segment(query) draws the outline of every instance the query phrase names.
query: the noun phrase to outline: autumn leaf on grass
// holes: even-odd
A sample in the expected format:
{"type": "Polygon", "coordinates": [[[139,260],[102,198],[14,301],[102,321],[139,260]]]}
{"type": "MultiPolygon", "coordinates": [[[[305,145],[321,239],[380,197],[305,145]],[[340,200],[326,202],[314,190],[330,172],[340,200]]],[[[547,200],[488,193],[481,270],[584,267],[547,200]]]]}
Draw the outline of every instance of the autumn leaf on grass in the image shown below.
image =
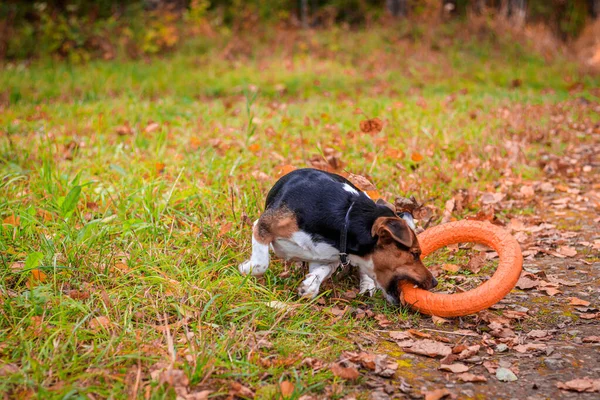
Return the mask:
{"type": "Polygon", "coordinates": [[[470,271],[475,274],[477,274],[485,263],[486,259],[486,253],[484,252],[478,252],[477,254],[471,257],[466,267],[466,269],[470,271]]]}
{"type": "Polygon", "coordinates": [[[280,383],[280,390],[283,397],[283,398],[287,398],[291,397],[294,391],[294,385],[292,382],[285,380],[280,383]]]}
{"type": "Polygon", "coordinates": [[[574,297],[568,297],[568,300],[570,300],[569,305],[582,306],[586,307],[590,305],[591,303],[588,301],[584,300],[574,297]]]}
{"type": "Polygon", "coordinates": [[[382,314],[376,314],[374,318],[376,319],[379,325],[380,326],[384,328],[388,326],[393,324],[392,322],[388,320],[386,316],[382,314]]]}
{"type": "Polygon", "coordinates": [[[378,118],[372,118],[374,119],[369,119],[361,121],[360,124],[360,128],[363,133],[372,134],[376,134],[380,132],[383,128],[383,124],[381,120],[378,118]]]}
{"type": "Polygon", "coordinates": [[[418,152],[413,152],[411,155],[411,160],[418,163],[419,162],[421,162],[424,158],[422,154],[418,152]]]}
{"type": "Polygon", "coordinates": [[[233,224],[231,223],[233,222],[229,222],[223,225],[222,225],[217,236],[219,238],[223,236],[228,233],[231,229],[233,224]]]}
{"type": "Polygon", "coordinates": [[[359,377],[359,373],[357,369],[353,367],[344,367],[342,366],[338,363],[333,363],[330,368],[333,374],[338,377],[343,378],[341,379],[353,380],[357,379],[359,377]]]}
{"type": "Polygon", "coordinates": [[[125,123],[125,124],[116,128],[115,132],[120,136],[124,136],[131,135],[133,132],[132,128],[130,127],[129,123],[125,123]]]}
{"type": "Polygon", "coordinates": [[[160,128],[160,125],[157,123],[154,122],[150,123],[146,126],[145,131],[147,133],[152,133],[156,131],[160,128]]]}
{"type": "Polygon", "coordinates": [[[253,391],[247,387],[246,387],[239,383],[234,381],[230,383],[230,389],[229,393],[232,398],[238,397],[245,398],[254,398],[255,395],[253,391]]]}
{"type": "Polygon", "coordinates": [[[4,224],[11,225],[16,227],[20,226],[20,217],[13,214],[5,218],[3,221],[4,224]]]}
{"type": "Polygon", "coordinates": [[[590,392],[588,393],[596,392],[600,392],[600,379],[591,379],[589,376],[584,378],[576,379],[566,382],[557,382],[556,385],[559,389],[571,391],[582,392],[590,392]]]}
{"type": "Polygon", "coordinates": [[[443,270],[454,273],[458,272],[460,270],[460,266],[455,264],[443,264],[442,267],[443,270]]]}
{"type": "Polygon", "coordinates": [[[90,329],[95,330],[99,329],[100,327],[108,329],[106,328],[110,327],[110,323],[111,325],[109,318],[105,316],[98,316],[100,317],[95,317],[90,320],[89,325],[90,329]]]}

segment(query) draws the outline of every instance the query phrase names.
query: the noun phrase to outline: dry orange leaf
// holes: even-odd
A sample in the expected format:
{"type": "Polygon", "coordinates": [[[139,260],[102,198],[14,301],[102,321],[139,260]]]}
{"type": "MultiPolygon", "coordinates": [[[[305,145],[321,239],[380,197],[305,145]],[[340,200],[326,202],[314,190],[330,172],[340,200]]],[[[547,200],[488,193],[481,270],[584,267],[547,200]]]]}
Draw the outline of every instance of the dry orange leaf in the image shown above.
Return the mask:
{"type": "Polygon", "coordinates": [[[42,271],[38,269],[34,269],[32,270],[31,271],[32,275],[32,279],[35,281],[42,282],[42,283],[46,281],[47,279],[47,274],[46,274],[42,271]]]}
{"type": "Polygon", "coordinates": [[[259,149],[260,151],[260,145],[256,143],[251,145],[248,148],[250,151],[254,153],[258,151],[259,149]]]}
{"type": "Polygon", "coordinates": [[[344,367],[337,363],[335,363],[331,365],[331,370],[334,375],[341,378],[349,380],[354,380],[358,378],[359,377],[359,373],[357,369],[353,367],[344,367]]]}
{"type": "Polygon", "coordinates": [[[376,200],[380,198],[381,198],[381,196],[377,190],[368,190],[364,192],[373,200],[376,200]]]}
{"type": "Polygon", "coordinates": [[[163,173],[165,168],[165,164],[161,162],[157,162],[156,164],[155,162],[155,169],[157,174],[159,174],[163,173]]]}
{"type": "Polygon", "coordinates": [[[125,273],[129,272],[130,270],[130,269],[126,264],[121,262],[117,262],[114,267],[121,271],[125,273]]]}
{"type": "Polygon", "coordinates": [[[89,325],[90,329],[95,330],[101,327],[106,328],[110,327],[110,321],[108,317],[104,316],[98,316],[100,317],[95,317],[90,320],[89,325]]]}
{"type": "Polygon", "coordinates": [[[287,164],[286,165],[280,166],[277,172],[277,177],[280,177],[286,175],[291,172],[297,169],[297,168],[291,165],[287,164]]]}
{"type": "Polygon", "coordinates": [[[281,393],[284,398],[290,398],[294,391],[294,385],[292,382],[285,380],[280,383],[280,387],[281,393]]]}
{"type": "Polygon", "coordinates": [[[568,297],[569,301],[570,299],[569,305],[582,306],[586,307],[590,305],[591,303],[588,301],[580,299],[576,297],[568,297]]]}
{"type": "Polygon", "coordinates": [[[151,123],[146,126],[145,131],[147,133],[152,133],[156,131],[160,128],[160,125],[157,123],[151,123]]]}
{"type": "Polygon", "coordinates": [[[412,161],[417,162],[419,162],[423,160],[424,159],[423,155],[417,152],[413,152],[411,155],[411,157],[412,161]]]}
{"type": "Polygon", "coordinates": [[[455,264],[443,264],[442,267],[442,269],[450,272],[457,272],[460,270],[460,266],[455,264]]]}
{"type": "Polygon", "coordinates": [[[230,222],[223,225],[222,226],[219,232],[218,236],[219,238],[221,237],[230,231],[232,227],[232,222],[230,222]]]}
{"type": "Polygon", "coordinates": [[[3,223],[6,224],[16,226],[20,226],[20,216],[10,215],[3,220],[3,223]]]}
{"type": "Polygon", "coordinates": [[[380,132],[383,128],[383,124],[381,120],[378,118],[374,118],[372,119],[364,120],[360,122],[360,128],[362,132],[369,134],[376,134],[380,132]]]}

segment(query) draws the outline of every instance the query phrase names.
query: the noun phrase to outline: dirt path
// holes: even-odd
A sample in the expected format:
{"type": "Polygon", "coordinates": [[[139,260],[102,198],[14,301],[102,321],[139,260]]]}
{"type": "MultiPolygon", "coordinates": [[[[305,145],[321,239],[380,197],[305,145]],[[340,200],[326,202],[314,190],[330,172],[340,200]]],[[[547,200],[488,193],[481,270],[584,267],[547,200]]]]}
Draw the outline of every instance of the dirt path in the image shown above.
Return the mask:
{"type": "MultiPolygon", "coordinates": [[[[374,391],[370,397],[379,399],[408,397],[432,399],[447,398],[526,399],[598,399],[600,388],[600,219],[598,212],[600,201],[600,185],[598,181],[600,145],[575,147],[570,155],[573,160],[554,160],[559,166],[561,162],[582,162],[581,174],[557,174],[547,163],[548,180],[531,184],[536,204],[535,217],[512,218],[506,225],[521,242],[525,257],[522,279],[515,290],[493,309],[480,314],[435,325],[430,319],[423,318],[411,331],[378,332],[376,352],[386,354],[398,363],[398,369],[393,379],[374,378],[366,384],[374,391]],[[434,357],[413,354],[415,342],[428,346],[434,357]],[[435,348],[436,343],[452,348],[453,354],[442,358],[448,350],[435,348]],[[439,370],[442,365],[455,372],[439,370]],[[560,381],[566,385],[559,389],[560,381]]],[[[524,198],[532,194],[526,188],[524,198]]],[[[518,201],[509,206],[520,207],[518,201]]]]}

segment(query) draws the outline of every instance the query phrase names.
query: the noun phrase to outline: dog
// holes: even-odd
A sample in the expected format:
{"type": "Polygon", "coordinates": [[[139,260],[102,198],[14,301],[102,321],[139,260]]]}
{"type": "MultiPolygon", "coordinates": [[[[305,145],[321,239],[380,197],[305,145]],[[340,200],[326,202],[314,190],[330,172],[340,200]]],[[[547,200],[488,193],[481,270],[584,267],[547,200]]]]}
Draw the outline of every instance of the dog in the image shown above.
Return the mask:
{"type": "Polygon", "coordinates": [[[318,295],[322,282],[331,276],[339,265],[352,265],[358,268],[360,280],[360,293],[372,295],[377,288],[381,288],[387,301],[399,305],[398,281],[406,280],[428,290],[436,286],[437,281],[421,261],[421,250],[414,230],[414,223],[410,214],[398,216],[390,204],[380,200],[376,202],[342,176],[315,169],[306,168],[295,170],[280,178],[268,193],[264,213],[254,222],[252,237],[252,253],[250,259],[240,264],[239,271],[244,274],[261,275],[265,273],[270,261],[270,246],[276,255],[284,259],[307,262],[310,270],[298,289],[299,296],[313,298],[318,295]]]}

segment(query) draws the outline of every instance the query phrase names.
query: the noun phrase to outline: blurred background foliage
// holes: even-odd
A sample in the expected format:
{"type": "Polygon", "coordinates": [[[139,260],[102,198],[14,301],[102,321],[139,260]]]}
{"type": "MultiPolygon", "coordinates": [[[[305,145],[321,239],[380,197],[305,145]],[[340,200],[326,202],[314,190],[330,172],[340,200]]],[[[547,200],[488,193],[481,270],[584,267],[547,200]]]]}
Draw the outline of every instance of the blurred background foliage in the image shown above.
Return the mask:
{"type": "Polygon", "coordinates": [[[435,23],[470,25],[473,20],[502,21],[505,29],[523,30],[533,26],[542,26],[559,42],[567,45],[574,42],[588,26],[595,22],[600,11],[600,0],[249,0],[52,0],[41,2],[18,0],[5,0],[0,3],[0,60],[17,60],[47,57],[66,59],[72,62],[84,62],[91,59],[136,58],[169,52],[194,37],[210,38],[230,36],[240,32],[258,33],[268,27],[282,29],[322,29],[338,26],[348,29],[372,26],[376,24],[410,24],[412,38],[416,40],[435,23]]]}

